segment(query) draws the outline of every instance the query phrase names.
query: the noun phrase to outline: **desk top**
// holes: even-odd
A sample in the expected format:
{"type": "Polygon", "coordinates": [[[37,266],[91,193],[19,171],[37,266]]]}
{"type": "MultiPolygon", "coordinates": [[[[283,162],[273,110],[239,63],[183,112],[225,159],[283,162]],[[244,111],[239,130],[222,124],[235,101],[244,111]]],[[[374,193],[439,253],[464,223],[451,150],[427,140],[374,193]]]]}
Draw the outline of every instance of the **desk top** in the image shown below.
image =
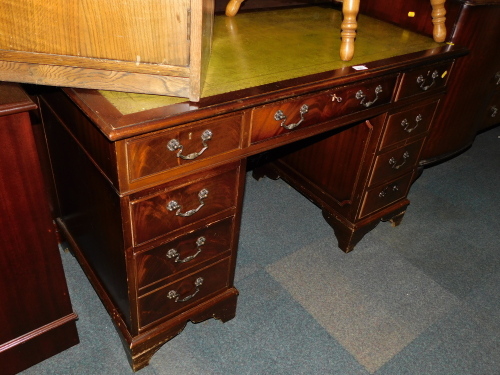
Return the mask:
{"type": "Polygon", "coordinates": [[[300,87],[315,85],[317,90],[345,83],[405,65],[410,61],[417,63],[444,54],[457,54],[457,48],[441,43],[436,43],[430,38],[363,15],[359,15],[355,57],[349,62],[341,61],[339,56],[341,12],[333,7],[305,7],[238,14],[234,17],[215,16],[213,47],[201,100],[196,104],[185,99],[151,95],[78,89],[66,89],[66,91],[94,121],[110,140],[114,140],[137,134],[137,129],[132,130],[130,126],[141,122],[141,132],[151,131],[211,116],[214,112],[221,113],[254,105],[257,100],[262,103],[300,94],[300,87]],[[264,94],[267,99],[259,100],[264,94]],[[355,69],[361,65],[361,70],[355,69]]]}
{"type": "MultiPolygon", "coordinates": [[[[206,78],[203,88],[202,98],[247,88],[356,65],[436,47],[442,45],[429,38],[363,15],[359,16],[355,55],[352,61],[345,62],[339,59],[341,13],[338,9],[315,6],[237,14],[237,17],[215,16],[213,46],[206,78]]],[[[144,110],[185,101],[186,99],[152,95],[120,93],[109,91],[102,91],[103,95],[114,104],[119,111],[124,115],[144,110]]]]}

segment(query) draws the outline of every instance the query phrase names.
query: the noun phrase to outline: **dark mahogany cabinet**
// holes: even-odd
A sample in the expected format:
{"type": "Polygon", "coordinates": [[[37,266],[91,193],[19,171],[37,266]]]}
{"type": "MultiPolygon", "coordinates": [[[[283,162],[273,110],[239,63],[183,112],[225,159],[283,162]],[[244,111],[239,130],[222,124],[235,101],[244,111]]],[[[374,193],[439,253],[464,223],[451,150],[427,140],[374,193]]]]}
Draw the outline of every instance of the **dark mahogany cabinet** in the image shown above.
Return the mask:
{"type": "Polygon", "coordinates": [[[73,313],[58,247],[54,224],[52,220],[47,198],[29,114],[36,106],[17,84],[1,83],[0,88],[0,324],[0,374],[5,375],[15,374],[72,346],[79,342],[75,322],[77,315],[73,313]]]}

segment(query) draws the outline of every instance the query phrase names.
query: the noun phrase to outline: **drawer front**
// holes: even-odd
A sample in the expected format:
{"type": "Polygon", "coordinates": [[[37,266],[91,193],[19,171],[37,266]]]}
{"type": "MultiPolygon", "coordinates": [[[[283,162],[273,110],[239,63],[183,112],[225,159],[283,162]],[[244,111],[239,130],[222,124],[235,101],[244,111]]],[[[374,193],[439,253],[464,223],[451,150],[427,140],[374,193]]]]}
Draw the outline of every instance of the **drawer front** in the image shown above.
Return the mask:
{"type": "Polygon", "coordinates": [[[406,197],[411,181],[412,173],[410,173],[394,181],[372,189],[366,192],[360,213],[360,219],[399,200],[406,197]]]}
{"type": "Polygon", "coordinates": [[[394,144],[408,139],[412,137],[416,137],[428,131],[433,119],[436,108],[438,102],[434,102],[426,105],[392,114],[388,117],[387,124],[381,143],[380,149],[390,146],[394,144]]]}
{"type": "Polygon", "coordinates": [[[139,320],[140,327],[144,327],[162,318],[166,318],[172,314],[195,305],[202,299],[227,287],[229,282],[230,266],[229,257],[215,264],[174,282],[148,294],[138,298],[139,320]]]}
{"type": "Polygon", "coordinates": [[[127,142],[126,146],[128,177],[131,182],[135,180],[188,164],[236,149],[241,147],[241,124],[242,114],[200,122],[198,125],[191,125],[177,128],[173,130],[158,132],[148,136],[135,138],[127,142]]]}
{"type": "Polygon", "coordinates": [[[377,156],[369,185],[373,186],[379,183],[393,179],[400,175],[405,173],[413,168],[418,161],[418,160],[424,139],[422,139],[397,149],[392,150],[377,156]]]}
{"type": "Polygon", "coordinates": [[[220,174],[212,175],[177,188],[157,193],[135,201],[131,202],[132,228],[135,246],[156,238],[177,229],[228,209],[232,209],[236,206],[237,194],[238,170],[234,169],[220,174]]]}
{"type": "Polygon", "coordinates": [[[227,254],[231,249],[231,244],[233,229],[233,216],[223,220],[208,224],[207,226],[176,238],[162,245],[146,251],[136,254],[135,258],[137,273],[137,282],[139,290],[159,281],[162,281],[181,271],[191,268],[225,253],[227,254]]]}
{"type": "Polygon", "coordinates": [[[408,97],[423,93],[432,92],[444,87],[446,85],[453,62],[451,61],[434,65],[421,67],[417,69],[404,73],[401,84],[401,87],[397,96],[397,99],[408,97]]]}
{"type": "Polygon", "coordinates": [[[278,136],[289,132],[320,123],[342,116],[391,102],[396,81],[396,75],[375,80],[323,92],[318,94],[296,98],[255,108],[252,112],[251,142],[254,143],[278,136]]]}

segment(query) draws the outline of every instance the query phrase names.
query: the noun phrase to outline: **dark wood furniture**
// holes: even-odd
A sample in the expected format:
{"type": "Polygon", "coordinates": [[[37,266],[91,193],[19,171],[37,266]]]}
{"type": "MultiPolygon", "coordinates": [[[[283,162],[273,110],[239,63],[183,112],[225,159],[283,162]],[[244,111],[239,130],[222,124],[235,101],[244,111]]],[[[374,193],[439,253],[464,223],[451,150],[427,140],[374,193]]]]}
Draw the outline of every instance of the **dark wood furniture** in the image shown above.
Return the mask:
{"type": "MultiPolygon", "coordinates": [[[[458,154],[471,146],[477,132],[500,123],[500,90],[500,24],[500,0],[448,0],[446,4],[447,12],[446,16],[447,42],[464,46],[470,50],[469,55],[458,61],[454,69],[454,75],[448,86],[448,95],[439,105],[434,127],[431,132],[422,152],[422,164],[429,164],[441,161],[458,154]]],[[[380,0],[362,0],[360,6],[360,12],[380,19],[400,25],[410,30],[432,35],[432,23],[428,21],[431,9],[426,0],[403,0],[391,1],[389,6],[381,6],[380,0]],[[409,12],[414,12],[410,18],[409,12]]]]}
{"type": "Polygon", "coordinates": [[[37,107],[17,84],[0,83],[0,305],[0,321],[2,325],[0,332],[0,372],[4,375],[15,374],[78,343],[75,321],[77,317],[72,310],[55,233],[56,228],[52,220],[36,147],[29,112],[37,107]]]}
{"type": "MultiPolygon", "coordinates": [[[[233,283],[247,157],[287,146],[296,151],[305,142],[315,141],[320,153],[322,143],[334,139],[336,164],[324,166],[338,178],[339,197],[331,195],[342,204],[336,232],[341,246],[347,251],[353,246],[351,224],[356,226],[356,237],[373,227],[372,223],[385,219],[398,223],[408,203],[406,194],[416,175],[420,152],[425,142],[437,102],[442,98],[456,59],[468,52],[459,46],[437,46],[432,48],[366,62],[361,66],[345,66],[309,75],[303,75],[202,98],[199,103],[186,102],[168,103],[149,96],[123,94],[119,97],[95,90],[47,88],[39,94],[41,111],[51,159],[58,204],[58,224],[115,323],[132,366],[136,370],[146,365],[157,349],[181,331],[188,321],[196,322],[213,317],[225,321],[234,317],[238,292],[233,283]]],[[[249,39],[246,33],[263,29],[256,25],[264,16],[238,24],[241,15],[233,19],[231,43],[213,51],[215,61],[243,63],[250,72],[262,65],[261,54],[253,64],[236,32],[249,39]],[[236,50],[233,57],[229,45],[236,50]],[[217,60],[219,51],[223,59],[217,60]]],[[[299,11],[299,18],[305,18],[309,11],[314,24],[321,28],[318,18],[337,19],[338,11],[319,8],[299,11]]],[[[229,69],[215,69],[219,74],[213,80],[230,82],[229,87],[237,87],[237,80],[228,79],[229,69]]],[[[339,38],[332,38],[331,49],[337,51],[339,38]]],[[[276,61],[282,62],[285,51],[278,49],[276,61]]],[[[313,34],[312,24],[297,27],[299,34],[304,26],[313,34]]],[[[299,51],[313,65],[317,64],[309,55],[299,51]]],[[[270,65],[273,59],[269,52],[266,58],[270,65]]],[[[310,50],[313,46],[298,43],[310,50]]],[[[318,48],[326,48],[322,40],[318,48]]],[[[387,50],[393,55],[392,45],[387,50]]]]}

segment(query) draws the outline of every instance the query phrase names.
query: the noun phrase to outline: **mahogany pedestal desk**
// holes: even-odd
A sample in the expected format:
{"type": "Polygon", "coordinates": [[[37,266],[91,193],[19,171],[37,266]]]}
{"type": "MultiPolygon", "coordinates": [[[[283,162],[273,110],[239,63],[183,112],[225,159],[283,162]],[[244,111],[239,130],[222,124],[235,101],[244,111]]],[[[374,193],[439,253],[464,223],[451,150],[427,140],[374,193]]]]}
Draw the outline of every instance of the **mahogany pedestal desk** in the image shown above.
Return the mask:
{"type": "MultiPolygon", "coordinates": [[[[398,225],[408,205],[407,192],[419,173],[418,162],[430,128],[437,103],[443,98],[456,59],[467,53],[465,48],[437,44],[433,40],[377,21],[375,31],[357,46],[357,55],[350,65],[338,60],[339,39],[324,31],[341,21],[340,11],[317,7],[242,14],[237,18],[216,17],[213,50],[204,93],[199,103],[163,97],[79,89],[47,89],[39,94],[58,202],[58,224],[117,327],[133,369],[144,367],[159,347],[182,331],[188,321],[197,322],[213,317],[225,321],[235,316],[238,291],[233,285],[247,158],[257,154],[291,151],[304,153],[325,161],[313,171],[306,164],[293,163],[294,153],[287,157],[283,177],[318,204],[335,231],[341,248],[349,252],[364,234],[383,219],[398,225]],[[267,29],[267,37],[257,33],[267,29]]],[[[369,26],[369,17],[362,20],[369,26]]]]}
{"type": "Polygon", "coordinates": [[[75,321],[77,316],[73,313],[57,244],[56,231],[47,202],[46,188],[43,179],[29,112],[37,107],[17,84],[9,83],[0,83],[0,321],[2,325],[0,332],[0,374],[5,375],[15,374],[72,346],[79,342],[75,321]]]}

